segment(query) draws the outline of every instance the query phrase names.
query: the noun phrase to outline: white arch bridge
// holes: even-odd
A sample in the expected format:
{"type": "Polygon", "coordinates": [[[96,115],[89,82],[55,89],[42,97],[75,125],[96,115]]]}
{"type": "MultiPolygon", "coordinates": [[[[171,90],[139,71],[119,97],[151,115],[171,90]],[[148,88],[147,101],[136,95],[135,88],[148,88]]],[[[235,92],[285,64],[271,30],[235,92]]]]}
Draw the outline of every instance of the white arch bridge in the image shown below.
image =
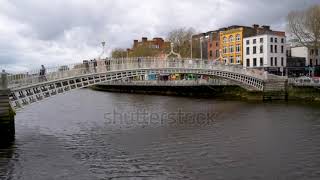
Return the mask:
{"type": "Polygon", "coordinates": [[[265,83],[271,76],[266,73],[267,72],[250,69],[245,69],[241,66],[231,65],[226,65],[216,61],[207,61],[196,59],[169,59],[167,60],[155,58],[129,58],[127,59],[109,59],[99,60],[94,63],[90,63],[86,64],[82,63],[67,65],[46,69],[46,73],[45,76],[40,76],[39,71],[28,72],[24,73],[8,74],[7,76],[10,104],[14,109],[18,109],[30,104],[46,99],[50,97],[76,89],[87,87],[105,82],[118,80],[130,77],[151,74],[161,74],[163,73],[168,74],[172,73],[179,74],[183,73],[185,74],[190,73],[194,74],[214,76],[233,81],[238,84],[249,90],[260,91],[264,91],[265,83]]]}

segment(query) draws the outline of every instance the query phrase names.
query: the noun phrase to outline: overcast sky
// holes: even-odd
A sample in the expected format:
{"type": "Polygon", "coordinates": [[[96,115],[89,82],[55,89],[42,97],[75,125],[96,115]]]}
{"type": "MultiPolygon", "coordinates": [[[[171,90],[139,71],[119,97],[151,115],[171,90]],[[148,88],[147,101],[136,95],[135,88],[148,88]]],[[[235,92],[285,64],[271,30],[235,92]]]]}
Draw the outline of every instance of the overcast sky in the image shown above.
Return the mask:
{"type": "Polygon", "coordinates": [[[165,37],[170,30],[181,27],[193,27],[199,32],[204,32],[222,27],[236,24],[240,25],[265,24],[270,25],[273,30],[285,30],[285,17],[290,10],[304,8],[320,1],[318,0],[0,0],[0,68],[4,68],[8,71],[24,71],[31,67],[35,68],[43,64],[50,66],[60,64],[68,64],[99,56],[101,49],[101,41],[107,41],[107,53],[109,54],[113,48],[127,48],[131,46],[133,39],[139,39],[143,36],[151,38],[156,36],[165,37]]]}

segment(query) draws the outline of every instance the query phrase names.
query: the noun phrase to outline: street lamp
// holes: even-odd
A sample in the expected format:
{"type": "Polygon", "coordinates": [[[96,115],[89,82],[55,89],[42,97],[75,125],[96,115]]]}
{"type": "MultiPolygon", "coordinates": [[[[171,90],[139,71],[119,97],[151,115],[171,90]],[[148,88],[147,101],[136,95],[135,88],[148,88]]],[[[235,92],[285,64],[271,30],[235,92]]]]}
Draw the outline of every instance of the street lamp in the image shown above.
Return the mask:
{"type": "Polygon", "coordinates": [[[104,42],[101,42],[102,48],[102,52],[99,58],[100,58],[100,60],[103,55],[105,51],[104,52],[105,48],[106,42],[102,41],[104,42]]]}
{"type": "Polygon", "coordinates": [[[191,60],[193,56],[193,51],[192,53],[193,49],[193,36],[195,35],[191,35],[191,48],[190,53],[191,51],[191,58],[190,56],[191,60]]]}
{"type": "Polygon", "coordinates": [[[202,45],[203,37],[201,37],[199,38],[200,46],[200,51],[201,61],[203,58],[202,45]]]}

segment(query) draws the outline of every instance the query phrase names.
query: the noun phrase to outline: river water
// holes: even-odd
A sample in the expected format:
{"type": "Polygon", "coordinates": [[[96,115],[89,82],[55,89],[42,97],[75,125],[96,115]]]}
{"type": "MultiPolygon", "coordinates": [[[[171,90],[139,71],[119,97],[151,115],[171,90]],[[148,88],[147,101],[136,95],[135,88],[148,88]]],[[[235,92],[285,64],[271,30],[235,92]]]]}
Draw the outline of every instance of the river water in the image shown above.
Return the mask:
{"type": "Polygon", "coordinates": [[[0,150],[0,179],[46,180],[57,179],[83,180],[100,179],[209,179],[320,179],[320,108],[316,106],[298,104],[272,103],[254,103],[235,101],[223,101],[211,99],[205,99],[129,94],[98,92],[87,89],[83,89],[58,96],[30,106],[17,113],[16,118],[16,141],[12,147],[0,150]]]}

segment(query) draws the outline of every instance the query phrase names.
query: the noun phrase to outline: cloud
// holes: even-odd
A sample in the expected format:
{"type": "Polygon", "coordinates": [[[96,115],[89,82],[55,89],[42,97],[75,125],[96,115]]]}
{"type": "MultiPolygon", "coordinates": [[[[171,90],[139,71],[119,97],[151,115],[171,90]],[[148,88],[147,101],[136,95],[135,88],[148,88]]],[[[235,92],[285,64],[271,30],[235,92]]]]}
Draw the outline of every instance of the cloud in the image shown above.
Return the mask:
{"type": "Polygon", "coordinates": [[[111,53],[111,49],[118,47],[125,48],[130,47],[133,39],[139,39],[143,36],[151,37],[158,36],[165,37],[170,30],[179,27],[194,27],[198,32],[213,30],[221,27],[235,24],[250,25],[255,23],[272,25],[272,29],[285,30],[285,17],[290,10],[303,8],[317,2],[314,0],[271,0],[267,1],[263,0],[169,0],[70,0],[57,0],[53,1],[45,0],[30,0],[26,1],[16,0],[0,0],[0,68],[4,68],[10,71],[19,71],[38,67],[42,64],[48,65],[67,64],[77,62],[86,59],[97,57],[101,53],[100,41],[107,41],[107,52],[111,53]]]}

